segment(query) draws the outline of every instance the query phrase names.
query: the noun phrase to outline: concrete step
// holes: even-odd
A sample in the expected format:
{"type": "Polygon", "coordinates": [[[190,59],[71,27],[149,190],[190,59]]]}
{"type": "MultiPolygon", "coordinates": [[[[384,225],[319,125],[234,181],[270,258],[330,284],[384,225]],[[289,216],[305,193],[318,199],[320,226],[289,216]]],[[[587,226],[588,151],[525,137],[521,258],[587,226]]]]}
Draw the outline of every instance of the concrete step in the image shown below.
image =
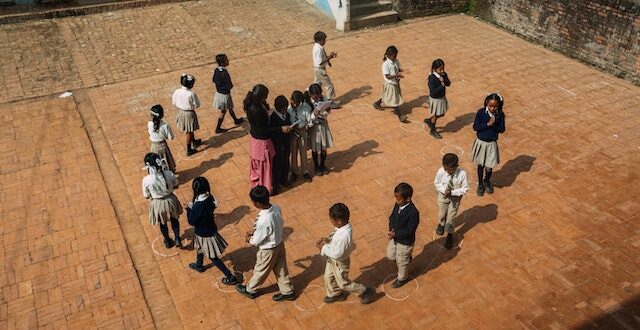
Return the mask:
{"type": "Polygon", "coordinates": [[[373,14],[377,12],[388,11],[392,10],[392,1],[388,0],[376,0],[355,4],[352,3],[351,7],[350,12],[351,17],[362,16],[373,14]]]}
{"type": "Polygon", "coordinates": [[[366,27],[370,27],[377,26],[385,24],[394,23],[398,21],[398,12],[391,10],[387,10],[389,11],[385,11],[367,15],[351,17],[349,24],[349,29],[351,30],[360,29],[366,27]]]}

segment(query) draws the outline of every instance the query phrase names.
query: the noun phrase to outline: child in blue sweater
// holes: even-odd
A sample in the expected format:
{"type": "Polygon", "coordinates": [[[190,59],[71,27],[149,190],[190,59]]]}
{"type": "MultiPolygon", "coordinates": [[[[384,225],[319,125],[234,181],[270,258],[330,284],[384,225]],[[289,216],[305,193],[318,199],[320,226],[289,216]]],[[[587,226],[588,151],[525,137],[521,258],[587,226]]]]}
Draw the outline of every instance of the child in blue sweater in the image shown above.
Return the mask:
{"type": "Polygon", "coordinates": [[[499,162],[499,150],[497,142],[499,134],[505,132],[505,116],[503,112],[503,97],[496,93],[488,95],[485,99],[484,107],[478,110],[474,121],[473,128],[476,133],[477,137],[472,147],[471,154],[471,160],[477,164],[478,182],[477,195],[482,197],[486,188],[487,193],[492,194],[494,190],[491,181],[492,170],[499,162]]]}

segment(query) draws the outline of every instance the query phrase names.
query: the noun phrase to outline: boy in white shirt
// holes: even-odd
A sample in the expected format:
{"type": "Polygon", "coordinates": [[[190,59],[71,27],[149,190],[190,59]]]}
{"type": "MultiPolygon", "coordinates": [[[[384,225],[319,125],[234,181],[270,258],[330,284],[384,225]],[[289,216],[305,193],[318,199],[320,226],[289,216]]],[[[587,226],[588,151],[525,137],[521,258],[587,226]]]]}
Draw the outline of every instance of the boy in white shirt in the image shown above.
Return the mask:
{"type": "Polygon", "coordinates": [[[326,65],[331,66],[330,59],[337,57],[337,53],[333,52],[327,55],[324,47],[327,37],[325,33],[321,31],[319,31],[314,34],[314,39],[315,43],[312,50],[312,56],[314,68],[314,83],[318,83],[322,86],[327,88],[327,94],[329,99],[332,100],[332,108],[336,108],[339,107],[339,101],[333,101],[335,94],[334,86],[326,71],[326,65]]]}
{"type": "Polygon", "coordinates": [[[439,223],[436,230],[436,234],[443,235],[446,228],[447,234],[445,244],[445,248],[450,249],[453,247],[453,235],[455,227],[455,220],[462,196],[466,194],[469,189],[466,172],[458,167],[458,158],[455,154],[449,153],[443,156],[443,166],[438,170],[434,180],[434,184],[438,193],[439,219],[439,223]]]}
{"type": "Polygon", "coordinates": [[[259,185],[253,188],[250,192],[250,197],[255,207],[260,210],[254,226],[254,230],[246,234],[246,241],[252,245],[258,247],[254,269],[254,273],[246,286],[239,284],[236,287],[237,291],[247,297],[254,299],[258,296],[257,290],[260,285],[262,285],[272,270],[277,279],[277,284],[280,292],[272,297],[273,301],[295,300],[293,288],[289,276],[286,259],[286,253],[283,238],[283,220],[280,207],[269,202],[269,192],[267,188],[259,185]]]}
{"type": "Polygon", "coordinates": [[[321,255],[327,257],[327,261],[324,276],[325,290],[327,295],[323,301],[328,304],[345,300],[348,294],[345,291],[358,294],[361,299],[361,304],[369,304],[377,291],[372,287],[366,287],[359,283],[352,282],[348,277],[350,262],[350,254],[353,250],[352,237],[352,228],[349,219],[350,213],[348,207],[340,202],[332,206],[329,211],[329,215],[332,224],[336,227],[332,233],[328,238],[321,238],[316,244],[321,250],[321,255]]]}

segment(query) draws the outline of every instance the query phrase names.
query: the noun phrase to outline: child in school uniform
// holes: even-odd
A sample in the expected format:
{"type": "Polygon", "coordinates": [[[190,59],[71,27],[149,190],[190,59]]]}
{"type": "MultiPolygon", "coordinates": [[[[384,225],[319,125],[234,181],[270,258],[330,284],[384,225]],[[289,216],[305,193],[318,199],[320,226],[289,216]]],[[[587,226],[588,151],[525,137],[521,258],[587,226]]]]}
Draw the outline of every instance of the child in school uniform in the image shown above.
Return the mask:
{"type": "Polygon", "coordinates": [[[234,111],[234,105],[231,96],[231,90],[233,86],[230,75],[228,72],[227,67],[229,63],[228,57],[224,54],[219,54],[215,57],[218,67],[214,71],[212,78],[212,80],[216,87],[216,91],[213,102],[213,108],[221,111],[220,116],[219,116],[215,132],[218,133],[223,133],[229,130],[221,127],[222,123],[228,110],[236,126],[245,120],[237,117],[234,111]]]}
{"type": "Polygon", "coordinates": [[[387,249],[387,258],[391,260],[395,260],[398,269],[397,278],[392,284],[392,288],[398,288],[403,286],[409,281],[408,274],[408,266],[412,258],[412,253],[415,241],[416,231],[419,224],[419,212],[412,201],[413,188],[409,184],[402,182],[395,187],[394,191],[394,195],[396,202],[389,218],[389,241],[387,249]]]}
{"type": "Polygon", "coordinates": [[[194,132],[199,129],[199,125],[197,115],[195,111],[200,105],[200,101],[196,94],[192,90],[195,83],[195,79],[192,75],[183,73],[180,80],[182,87],[176,90],[172,96],[172,104],[179,109],[176,119],[176,125],[182,132],[186,133],[186,142],[187,146],[186,151],[187,157],[197,152],[196,148],[202,144],[201,139],[195,139],[194,132]]]}
{"type": "Polygon", "coordinates": [[[198,272],[204,272],[205,268],[203,267],[204,257],[208,257],[212,262],[225,276],[221,283],[228,285],[233,285],[237,284],[237,279],[224,264],[220,258],[228,244],[219,233],[214,218],[214,211],[218,206],[218,202],[216,198],[211,195],[209,181],[203,177],[196,177],[192,182],[193,198],[186,208],[188,221],[190,225],[194,226],[195,235],[194,248],[197,252],[196,261],[188,266],[198,272]]]}
{"type": "Polygon", "coordinates": [[[395,46],[389,46],[386,51],[383,59],[382,70],[382,74],[384,82],[381,98],[374,102],[373,107],[381,111],[384,103],[384,107],[392,107],[402,123],[406,121],[406,116],[401,113],[399,106],[404,103],[401,94],[400,83],[400,79],[404,77],[399,61],[397,59],[398,51],[395,46]]]}
{"type": "Polygon", "coordinates": [[[448,109],[448,103],[446,97],[446,87],[450,86],[451,84],[447,74],[444,70],[445,64],[442,59],[437,59],[432,63],[431,72],[428,77],[429,97],[429,106],[432,117],[427,118],[423,121],[430,127],[430,134],[437,139],[442,139],[442,136],[437,132],[436,127],[437,119],[444,116],[448,109]]]}
{"type": "Polygon", "coordinates": [[[332,136],[327,119],[330,109],[323,106],[328,100],[322,96],[322,87],[317,84],[311,84],[308,90],[314,108],[311,115],[313,126],[310,130],[310,146],[312,150],[312,156],[314,163],[314,167],[316,175],[321,176],[328,173],[328,170],[325,165],[325,161],[327,156],[327,149],[334,146],[332,136]],[[319,155],[321,159],[317,159],[319,155]]]}
{"type": "Polygon", "coordinates": [[[309,148],[309,138],[308,129],[313,126],[311,115],[313,104],[310,99],[308,92],[303,94],[301,91],[294,91],[291,96],[290,103],[288,110],[292,123],[298,123],[294,126],[293,135],[291,139],[291,158],[290,163],[291,167],[290,180],[290,184],[296,181],[299,171],[306,182],[313,182],[308,169],[307,151],[309,148]],[[300,168],[298,165],[298,153],[300,157],[300,168]]]}
{"type": "Polygon", "coordinates": [[[151,107],[151,120],[147,124],[148,133],[151,143],[150,152],[153,153],[158,154],[160,158],[166,162],[168,169],[175,173],[176,168],[176,164],[168,145],[166,141],[169,140],[173,140],[175,136],[168,123],[163,120],[164,114],[164,108],[158,104],[151,107]]]}
{"type": "Polygon", "coordinates": [[[321,255],[327,257],[324,276],[324,280],[326,295],[323,301],[328,304],[345,300],[348,293],[354,293],[358,295],[362,304],[369,304],[377,291],[372,287],[366,287],[360,283],[352,282],[348,276],[350,265],[350,254],[354,248],[352,240],[352,227],[349,222],[350,214],[348,207],[344,204],[338,203],[332,206],[329,211],[329,216],[332,224],[335,228],[328,238],[321,238],[316,244],[321,251],[321,255]]]}
{"type": "Polygon", "coordinates": [[[147,199],[151,199],[149,210],[149,220],[152,225],[159,225],[164,241],[165,247],[170,248],[175,245],[177,247],[182,247],[180,236],[179,216],[182,212],[182,208],[179,201],[173,192],[178,186],[178,182],[173,173],[169,170],[164,168],[164,164],[158,155],[154,153],[149,153],[144,157],[144,162],[149,174],[142,179],[142,188],[143,196],[147,199]],[[167,222],[171,222],[171,226],[175,236],[175,241],[169,237],[167,222]]]}
{"type": "Polygon", "coordinates": [[[443,156],[442,167],[438,169],[434,180],[434,184],[438,194],[437,200],[439,211],[439,223],[436,229],[436,235],[443,235],[446,229],[447,234],[445,242],[445,248],[450,249],[453,247],[453,234],[456,226],[455,219],[462,197],[466,194],[469,189],[467,179],[467,173],[459,167],[457,154],[448,153],[443,156]]]}
{"type": "MultiPolygon", "coordinates": [[[[272,195],[277,194],[280,190],[282,185],[290,187],[288,180],[290,151],[291,145],[291,136],[290,132],[285,133],[280,130],[277,130],[272,134],[271,139],[275,148],[274,164],[272,169],[273,171],[273,188],[272,195]]],[[[289,103],[286,97],[282,95],[278,95],[274,101],[275,110],[270,116],[270,126],[274,127],[291,126],[292,123],[287,109],[289,103]]]]}
{"type": "Polygon", "coordinates": [[[339,101],[334,101],[335,97],[335,92],[333,83],[327,73],[326,68],[327,65],[332,66],[330,60],[337,57],[337,53],[332,51],[328,56],[324,48],[327,36],[323,31],[319,31],[314,34],[314,40],[315,42],[312,51],[312,57],[314,68],[314,83],[327,88],[327,93],[331,101],[332,99],[331,107],[335,108],[339,107],[339,101]]]}
{"type": "Polygon", "coordinates": [[[485,190],[490,194],[494,192],[491,180],[493,168],[500,162],[498,145],[497,143],[499,134],[505,132],[505,116],[503,112],[503,97],[496,93],[488,95],[485,99],[484,107],[478,110],[475,117],[473,128],[477,136],[472,147],[471,154],[471,160],[477,164],[478,181],[477,196],[483,196],[485,190]]]}
{"type": "Polygon", "coordinates": [[[280,301],[287,300],[292,301],[296,298],[294,292],[289,276],[286,259],[286,252],[283,237],[283,220],[280,207],[269,202],[269,190],[263,186],[256,186],[250,190],[250,197],[255,207],[261,210],[260,211],[254,225],[254,230],[246,234],[246,241],[251,244],[258,247],[253,275],[246,286],[239,284],[236,287],[237,291],[248,298],[255,299],[258,295],[257,290],[259,286],[263,284],[271,270],[276,277],[278,287],[280,292],[271,298],[275,301],[280,301]]]}

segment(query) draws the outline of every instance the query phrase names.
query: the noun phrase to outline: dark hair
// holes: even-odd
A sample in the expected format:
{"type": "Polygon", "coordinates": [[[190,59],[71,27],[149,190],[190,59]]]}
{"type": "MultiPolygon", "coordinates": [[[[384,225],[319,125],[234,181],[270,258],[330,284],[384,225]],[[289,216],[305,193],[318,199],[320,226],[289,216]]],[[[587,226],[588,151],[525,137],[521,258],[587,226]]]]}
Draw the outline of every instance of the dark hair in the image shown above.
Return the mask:
{"type": "Polygon", "coordinates": [[[322,94],[322,88],[320,84],[314,83],[309,86],[308,91],[311,94],[322,94]]]}
{"type": "Polygon", "coordinates": [[[313,104],[310,98],[309,92],[307,90],[303,93],[297,90],[292,93],[291,99],[295,102],[299,104],[302,104],[302,102],[306,102],[311,108],[313,108],[313,104]]]}
{"type": "Polygon", "coordinates": [[[504,102],[502,96],[496,93],[491,93],[493,94],[489,94],[485,99],[484,103],[484,107],[488,106],[487,105],[490,100],[494,100],[498,101],[498,109],[496,112],[501,115],[503,115],[502,111],[504,102]]]}
{"type": "Polygon", "coordinates": [[[389,46],[386,50],[382,60],[385,61],[387,57],[387,56],[392,55],[396,55],[398,54],[398,50],[395,46],[391,45],[393,46],[389,46]]]}
{"type": "Polygon", "coordinates": [[[398,193],[399,194],[404,198],[411,198],[413,194],[413,190],[412,186],[404,182],[402,182],[397,185],[394,190],[394,193],[398,193]]]}
{"type": "Polygon", "coordinates": [[[164,170],[162,166],[163,165],[158,164],[159,159],[160,161],[160,157],[158,154],[149,152],[151,153],[146,154],[144,158],[144,162],[146,166],[150,166],[156,169],[157,172],[161,173],[165,181],[165,184],[168,189],[169,185],[164,174],[164,170]]]}
{"type": "Polygon", "coordinates": [[[437,68],[444,67],[445,65],[444,61],[441,59],[437,59],[432,63],[431,70],[432,72],[436,70],[437,68]]]}
{"type": "Polygon", "coordinates": [[[210,185],[208,181],[205,177],[197,177],[193,180],[192,185],[193,195],[193,199],[194,203],[196,199],[200,194],[206,193],[210,193],[210,185]]]}
{"type": "Polygon", "coordinates": [[[442,163],[444,167],[453,167],[458,166],[459,162],[458,156],[456,154],[450,153],[448,153],[443,156],[442,163]]]}
{"type": "Polygon", "coordinates": [[[324,32],[321,31],[317,31],[314,35],[314,40],[315,42],[319,42],[323,40],[326,40],[327,36],[324,32]]]}
{"type": "Polygon", "coordinates": [[[289,104],[288,100],[287,99],[284,95],[279,95],[275,98],[274,102],[274,106],[276,110],[286,110],[289,104]]]}
{"type": "Polygon", "coordinates": [[[190,89],[194,86],[195,82],[195,77],[189,74],[183,73],[181,76],[180,81],[181,85],[189,89],[190,89]]]}
{"type": "Polygon", "coordinates": [[[164,111],[163,107],[159,104],[158,104],[151,106],[151,116],[153,124],[153,129],[154,131],[158,131],[161,121],[164,115],[164,111]]]}
{"type": "Polygon", "coordinates": [[[254,104],[260,106],[263,99],[267,99],[269,91],[267,87],[261,84],[256,84],[252,90],[248,92],[243,102],[244,111],[248,112],[249,108],[254,104]]]}
{"type": "Polygon", "coordinates": [[[348,223],[349,221],[350,216],[350,212],[348,208],[345,204],[341,203],[335,203],[329,210],[329,214],[330,218],[335,219],[341,220],[344,223],[348,223]]]}
{"type": "Polygon", "coordinates": [[[265,205],[269,204],[269,193],[268,189],[264,186],[259,185],[253,188],[252,188],[249,195],[252,201],[258,203],[265,205]]]}
{"type": "Polygon", "coordinates": [[[218,54],[215,56],[215,60],[218,65],[223,65],[224,62],[227,58],[226,54],[218,54]]]}

